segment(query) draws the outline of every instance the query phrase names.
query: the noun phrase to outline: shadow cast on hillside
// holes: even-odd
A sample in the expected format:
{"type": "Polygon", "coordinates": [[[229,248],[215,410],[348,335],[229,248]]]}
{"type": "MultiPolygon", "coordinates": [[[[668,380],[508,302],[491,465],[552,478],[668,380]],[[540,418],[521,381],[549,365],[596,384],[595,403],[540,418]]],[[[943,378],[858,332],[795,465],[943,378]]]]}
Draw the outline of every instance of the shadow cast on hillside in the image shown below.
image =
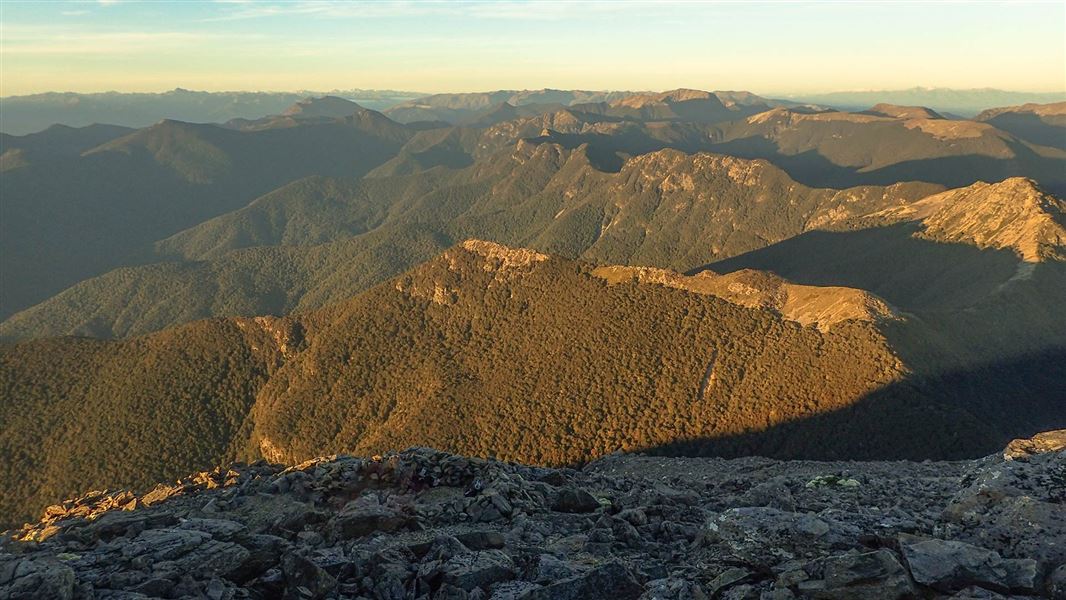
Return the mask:
{"type": "Polygon", "coordinates": [[[619,173],[627,157],[641,155],[667,149],[673,149],[690,154],[700,152],[716,151],[709,147],[706,136],[694,134],[671,139],[662,139],[646,134],[639,130],[615,134],[585,133],[572,134],[556,132],[528,139],[531,143],[555,143],[569,150],[574,150],[584,144],[588,145],[587,154],[592,165],[599,170],[611,173],[619,173]]]}
{"type": "Polygon", "coordinates": [[[723,437],[675,442],[641,451],[653,455],[738,457],[755,455],[781,459],[835,460],[961,460],[989,455],[1003,448],[1011,439],[1030,436],[1038,432],[1066,427],[1066,347],[1054,347],[1038,353],[933,376],[914,377],[880,389],[845,409],[778,424],[764,430],[723,437]]]}
{"type": "Polygon", "coordinates": [[[618,173],[626,157],[650,153],[669,148],[688,153],[711,152],[747,159],[765,159],[784,171],[794,180],[810,187],[840,189],[865,185],[885,186],[907,181],[920,181],[952,187],[964,187],[980,181],[993,182],[1016,176],[1031,177],[1048,191],[1060,195],[1066,191],[1066,160],[1040,156],[1024,144],[1008,143],[1016,158],[1005,159],[975,154],[903,161],[877,169],[868,170],[836,164],[814,149],[795,154],[783,154],[773,141],[760,136],[717,142],[713,136],[691,134],[663,139],[635,130],[611,134],[587,133],[568,134],[556,132],[527,139],[534,143],[552,142],[571,150],[588,143],[590,161],[598,170],[618,173]]]}
{"type": "Polygon", "coordinates": [[[1066,150],[1066,126],[1057,125],[1043,121],[1037,115],[1022,113],[1004,113],[991,118],[987,122],[992,125],[1030,143],[1066,150]]]}
{"type": "Polygon", "coordinates": [[[849,231],[811,231],[770,246],[694,269],[690,275],[708,269],[718,273],[728,273],[743,269],[753,269],[771,271],[796,283],[823,286],[844,286],[864,289],[878,295],[894,305],[909,310],[963,307],[991,293],[1017,272],[1019,261],[1010,250],[981,249],[967,244],[937,242],[914,236],[921,230],[917,223],[902,224],[849,231]]]}
{"type": "Polygon", "coordinates": [[[924,181],[942,184],[949,187],[963,187],[979,181],[994,182],[1017,176],[1029,177],[1037,182],[1046,191],[1061,196],[1066,189],[1066,160],[1037,155],[1029,146],[1015,142],[1007,143],[1016,158],[1002,159],[979,155],[972,155],[905,161],[868,172],[856,173],[866,184],[889,185],[902,181],[924,181]]]}
{"type": "Polygon", "coordinates": [[[1025,145],[1010,143],[1016,158],[1007,159],[975,154],[904,161],[873,170],[865,170],[836,164],[814,149],[795,154],[782,154],[774,142],[759,136],[716,143],[705,149],[711,151],[749,159],[766,159],[783,170],[794,180],[810,187],[831,188],[844,188],[865,185],[889,185],[904,181],[921,181],[952,187],[963,187],[980,181],[993,182],[1016,176],[1031,177],[1052,193],[1062,193],[1066,184],[1066,161],[1038,155],[1025,145]]]}

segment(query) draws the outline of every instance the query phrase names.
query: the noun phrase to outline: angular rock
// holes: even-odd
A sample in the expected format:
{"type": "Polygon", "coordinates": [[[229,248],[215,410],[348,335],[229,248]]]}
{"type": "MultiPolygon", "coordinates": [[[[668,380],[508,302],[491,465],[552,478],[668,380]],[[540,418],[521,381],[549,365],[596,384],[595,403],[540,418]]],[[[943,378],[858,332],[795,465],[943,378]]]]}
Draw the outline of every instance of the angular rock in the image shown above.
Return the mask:
{"type": "Polygon", "coordinates": [[[297,591],[299,595],[309,598],[323,598],[337,587],[337,580],[323,569],[310,560],[306,558],[290,552],[281,559],[281,568],[289,589],[297,591]]]}
{"type": "Polygon", "coordinates": [[[903,534],[900,538],[900,547],[915,581],[941,591],[949,592],[959,590],[972,585],[976,585],[1002,591],[1031,592],[1036,590],[1039,575],[1037,561],[1030,559],[1004,559],[997,552],[961,542],[922,538],[903,534]]]}
{"type": "Polygon", "coordinates": [[[183,557],[205,543],[212,539],[210,534],[201,531],[163,528],[143,531],[131,542],[123,547],[123,555],[129,557],[145,556],[149,557],[154,561],[173,560],[183,557]]]}
{"type": "Polygon", "coordinates": [[[1066,600],[1066,564],[1063,564],[1052,571],[1047,578],[1047,587],[1049,595],[1054,600],[1066,600]]]}
{"type": "Polygon", "coordinates": [[[53,598],[57,600],[69,600],[74,597],[76,579],[74,570],[69,566],[54,558],[27,559],[9,558],[5,561],[0,555],[0,576],[0,598],[15,600],[29,600],[45,598],[53,598]]]}
{"type": "Polygon", "coordinates": [[[998,456],[981,459],[964,477],[965,488],[957,493],[942,513],[943,535],[995,550],[1010,558],[1033,558],[1047,569],[1066,562],[1066,451],[1035,454],[1015,460],[1006,460],[998,456]]]}
{"type": "Polygon", "coordinates": [[[179,529],[192,530],[207,533],[217,540],[227,540],[247,529],[245,525],[231,520],[217,519],[192,518],[182,521],[178,527],[179,529]]]}
{"type": "Polygon", "coordinates": [[[493,586],[489,600],[521,600],[528,597],[534,591],[543,587],[538,584],[525,581],[507,581],[493,586]]]}
{"type": "Polygon", "coordinates": [[[624,520],[637,527],[645,525],[648,523],[648,518],[644,510],[637,508],[625,509],[618,513],[617,517],[624,520]]]}
{"type": "Polygon", "coordinates": [[[592,512],[600,508],[600,504],[597,498],[587,491],[583,489],[574,487],[567,487],[560,490],[556,499],[552,506],[552,510],[569,513],[583,513],[592,512]]]}
{"type": "Polygon", "coordinates": [[[796,503],[790,490],[779,478],[756,485],[743,494],[737,501],[737,506],[763,507],[770,507],[789,512],[796,511],[796,503]]]}
{"type": "Polygon", "coordinates": [[[458,588],[469,591],[479,588],[486,590],[493,584],[510,580],[515,578],[515,570],[514,563],[508,555],[498,550],[468,553],[453,557],[443,564],[442,569],[445,582],[458,588]]]}
{"type": "Polygon", "coordinates": [[[817,596],[842,600],[892,600],[911,597],[917,593],[911,578],[892,552],[884,549],[873,552],[839,555],[826,560],[824,566],[825,589],[817,596]]]}
{"type": "Polygon", "coordinates": [[[636,600],[643,593],[643,589],[626,567],[620,563],[612,562],[594,568],[583,574],[553,583],[532,591],[525,596],[525,600],[636,600]]]}
{"type": "Polygon", "coordinates": [[[39,596],[95,598],[193,597],[226,600],[241,598],[485,599],[558,598],[691,598],[742,599],[947,597],[1063,596],[1066,574],[1060,546],[1065,462],[1063,452],[1034,453],[1007,461],[1001,455],[967,463],[789,463],[763,459],[679,459],[618,454],[578,471],[545,469],[455,456],[427,449],[413,449],[379,458],[332,457],[285,468],[266,465],[220,469],[178,481],[176,493],[147,506],[134,493],[91,493],[50,509],[43,520],[0,538],[0,597],[39,596]],[[842,473],[832,485],[803,486],[828,473],[842,473]],[[907,564],[936,589],[908,581],[907,564]],[[853,477],[859,486],[838,485],[853,477]],[[913,531],[923,538],[896,537],[913,531]],[[901,543],[909,560],[898,558],[901,543]],[[611,498],[599,501],[591,489],[611,498]],[[493,525],[472,525],[487,518],[493,525]]]}
{"type": "Polygon", "coordinates": [[[640,596],[640,600],[707,600],[708,596],[699,585],[691,581],[675,577],[651,580],[646,584],[644,593],[640,596]]]}
{"type": "Polygon", "coordinates": [[[478,550],[499,549],[505,547],[505,539],[503,535],[498,532],[492,531],[470,531],[472,532],[459,533],[454,537],[470,550],[478,550]]]}
{"type": "Polygon", "coordinates": [[[953,600],[1013,600],[1018,597],[1013,596],[1009,598],[1001,594],[988,589],[976,586],[970,586],[953,594],[950,598],[953,600]]]}
{"type": "Polygon", "coordinates": [[[752,576],[752,572],[746,569],[735,567],[726,570],[719,574],[708,584],[707,588],[708,592],[713,596],[727,589],[731,586],[741,583],[747,580],[752,576]]]}
{"type": "Polygon", "coordinates": [[[861,531],[855,526],[810,514],[788,512],[766,507],[744,507],[728,509],[707,523],[706,540],[723,542],[735,555],[755,564],[773,564],[799,557],[811,557],[837,549],[843,549],[854,546],[861,531]]]}
{"type": "Polygon", "coordinates": [[[376,532],[391,532],[406,527],[410,521],[409,517],[389,506],[382,505],[375,496],[364,496],[346,505],[334,519],[333,529],[340,538],[356,538],[366,536],[376,532]]]}
{"type": "Polygon", "coordinates": [[[578,572],[575,566],[550,554],[542,554],[538,557],[535,570],[531,578],[537,583],[548,584],[566,579],[573,576],[578,572]]]}
{"type": "Polygon", "coordinates": [[[85,527],[85,535],[92,538],[110,539],[116,536],[125,535],[133,531],[139,532],[145,529],[172,525],[177,523],[177,518],[169,512],[161,511],[111,511],[103,514],[94,521],[85,527]]]}

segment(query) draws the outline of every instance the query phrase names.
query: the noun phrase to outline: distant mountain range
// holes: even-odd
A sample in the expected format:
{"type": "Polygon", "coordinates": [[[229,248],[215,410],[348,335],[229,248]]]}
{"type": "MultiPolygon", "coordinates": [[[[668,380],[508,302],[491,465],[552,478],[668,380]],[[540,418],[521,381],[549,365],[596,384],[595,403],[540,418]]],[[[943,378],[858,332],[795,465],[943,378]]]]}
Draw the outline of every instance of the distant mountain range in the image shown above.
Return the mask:
{"type": "MultiPolygon", "coordinates": [[[[3,116],[0,120],[0,133],[19,135],[37,132],[55,124],[79,127],[95,124],[105,124],[141,128],[165,119],[198,123],[221,122],[236,118],[257,118],[282,112],[291,105],[310,96],[323,96],[325,92],[203,92],[177,88],[164,93],[123,93],[115,92],[93,93],[55,92],[2,98],[3,116]]],[[[357,101],[369,108],[381,109],[421,95],[416,93],[386,90],[337,90],[327,93],[357,101]]]]}
{"type": "Polygon", "coordinates": [[[430,96],[378,111],[339,96],[299,98],[276,110],[199,124],[166,119],[144,127],[54,125],[36,133],[0,138],[0,423],[0,509],[17,516],[87,487],[139,486],[236,458],[293,461],[341,450],[366,453],[429,444],[454,452],[559,465],[578,463],[616,450],[819,458],[959,458],[989,453],[1011,438],[1066,425],[1066,318],[1061,308],[1066,288],[1066,103],[1002,105],[961,120],[934,106],[872,102],[850,112],[732,91],[678,90],[620,94],[547,90],[430,96]]]}
{"type": "Polygon", "coordinates": [[[916,87],[900,90],[862,91],[847,91],[815,94],[782,94],[782,98],[798,102],[819,104],[843,110],[859,110],[877,103],[887,103],[901,105],[924,106],[943,113],[950,113],[966,117],[971,117],[989,108],[1030,103],[1050,103],[1066,101],[1066,90],[1054,92],[1025,92],[1009,91],[990,88],[964,89],[916,87]]]}
{"type": "MultiPolygon", "coordinates": [[[[426,95],[414,92],[387,90],[336,90],[328,92],[200,92],[178,88],[164,93],[95,93],[55,92],[2,98],[4,113],[0,123],[0,133],[19,135],[37,132],[56,124],[79,127],[95,124],[106,124],[127,127],[145,127],[164,119],[201,123],[257,118],[280,113],[303,98],[330,95],[354,101],[367,108],[382,111],[398,122],[443,121],[456,124],[506,103],[515,107],[538,106],[540,111],[579,104],[617,101],[630,96],[644,97],[655,96],[653,92],[558,90],[501,90],[489,92],[426,95]]],[[[846,92],[799,95],[785,94],[769,100],[745,91],[717,91],[713,94],[728,107],[767,103],[770,107],[815,104],[843,110],[861,110],[878,103],[926,107],[952,115],[971,117],[984,110],[1012,105],[1066,101],[1066,92],[1034,93],[986,89],[912,88],[906,90],[846,92]]]]}
{"type": "MultiPolygon", "coordinates": [[[[231,120],[222,125],[164,121],[137,131],[114,127],[54,128],[26,136],[4,136],[0,141],[5,218],[0,226],[5,283],[0,300],[0,317],[27,308],[80,281],[119,267],[155,262],[170,255],[172,244],[163,239],[243,206],[270,191],[275,201],[293,193],[316,198],[315,186],[337,186],[341,197],[371,185],[376,211],[336,231],[301,243],[335,241],[384,226],[408,228],[416,224],[448,240],[436,250],[467,237],[487,237],[493,220],[473,219],[484,225],[445,235],[438,223],[451,221],[460,201],[474,208],[489,201],[536,207],[540,221],[565,208],[567,195],[601,193],[589,183],[642,163],[664,169],[684,155],[655,155],[665,148],[689,153],[710,152],[768,161],[793,180],[813,188],[843,188],[916,181],[945,186],[964,186],[978,180],[1025,176],[1055,194],[1066,187],[1066,150],[1025,140],[985,122],[950,120],[889,105],[858,113],[778,106],[752,95],[725,97],[689,89],[656,94],[633,95],[609,102],[579,104],[526,114],[506,103],[465,124],[395,122],[383,114],[334,96],[301,102],[272,117],[231,120]],[[454,189],[451,202],[400,214],[390,205],[454,189]],[[363,183],[309,181],[288,189],[281,186],[313,175],[349,179],[369,176],[363,183]]],[[[603,207],[567,211],[550,222],[554,237],[580,235],[604,249],[619,230],[608,232],[603,207]]],[[[756,247],[735,231],[733,239],[712,241],[698,252],[685,245],[674,250],[707,260],[756,247]]],[[[259,221],[259,233],[231,234],[241,247],[290,245],[263,226],[276,221],[259,221]]],[[[1047,105],[1037,129],[1011,125],[1020,134],[1043,142],[1054,133],[1057,105],[1047,105]]],[[[692,178],[700,163],[681,161],[679,177],[692,178]]],[[[577,257],[571,241],[543,247],[577,257]]],[[[633,249],[612,258],[617,261],[635,260],[648,250],[633,249]]],[[[671,225],[662,223],[665,239],[677,239],[671,225]]],[[[507,243],[525,243],[534,237],[501,237],[507,243]]],[[[688,269],[695,265],[670,261],[660,266],[688,269]]],[[[260,310],[279,310],[293,299],[285,292],[286,301],[260,310]]],[[[1002,121],[1014,113],[1004,109],[991,118],[1002,121]]],[[[739,214],[732,218],[744,232],[749,226],[739,214]]],[[[653,229],[643,243],[644,249],[660,234],[653,229]]],[[[750,232],[765,245],[767,232],[750,232]]],[[[391,262],[403,268],[413,261],[391,262]]]]}

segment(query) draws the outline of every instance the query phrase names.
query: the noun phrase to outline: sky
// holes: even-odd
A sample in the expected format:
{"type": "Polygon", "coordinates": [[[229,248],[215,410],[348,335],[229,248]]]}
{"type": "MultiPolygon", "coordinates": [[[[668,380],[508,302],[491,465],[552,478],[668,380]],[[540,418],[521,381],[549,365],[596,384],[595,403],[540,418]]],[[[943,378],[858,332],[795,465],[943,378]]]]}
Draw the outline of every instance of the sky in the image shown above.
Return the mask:
{"type": "Polygon", "coordinates": [[[77,2],[0,0],[0,96],[52,91],[162,91],[179,87],[198,90],[281,90],[392,89],[427,93],[542,88],[639,90],[684,88],[741,89],[762,93],[792,94],[848,90],[882,90],[914,87],[993,88],[1027,91],[1066,91],[1066,0],[1035,2],[653,2],[649,1],[569,2],[539,0],[487,2],[158,1],[109,0],[77,2]]]}

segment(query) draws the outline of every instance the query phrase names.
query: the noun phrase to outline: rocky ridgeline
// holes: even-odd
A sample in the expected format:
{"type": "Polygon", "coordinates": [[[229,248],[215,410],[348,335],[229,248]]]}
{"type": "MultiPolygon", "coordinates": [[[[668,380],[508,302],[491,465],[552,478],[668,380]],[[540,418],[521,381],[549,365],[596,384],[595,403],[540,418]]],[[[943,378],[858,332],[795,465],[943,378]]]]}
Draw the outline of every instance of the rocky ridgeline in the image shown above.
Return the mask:
{"type": "Polygon", "coordinates": [[[0,598],[254,598],[590,599],[619,600],[840,598],[844,599],[1066,597],[1066,430],[1012,444],[1003,454],[971,462],[821,463],[750,458],[731,460],[612,455],[578,470],[538,468],[456,456],[427,449],[413,449],[381,458],[330,457],[288,468],[262,463],[206,472],[142,495],[94,493],[47,509],[41,521],[7,533],[0,556],[0,598]]]}

